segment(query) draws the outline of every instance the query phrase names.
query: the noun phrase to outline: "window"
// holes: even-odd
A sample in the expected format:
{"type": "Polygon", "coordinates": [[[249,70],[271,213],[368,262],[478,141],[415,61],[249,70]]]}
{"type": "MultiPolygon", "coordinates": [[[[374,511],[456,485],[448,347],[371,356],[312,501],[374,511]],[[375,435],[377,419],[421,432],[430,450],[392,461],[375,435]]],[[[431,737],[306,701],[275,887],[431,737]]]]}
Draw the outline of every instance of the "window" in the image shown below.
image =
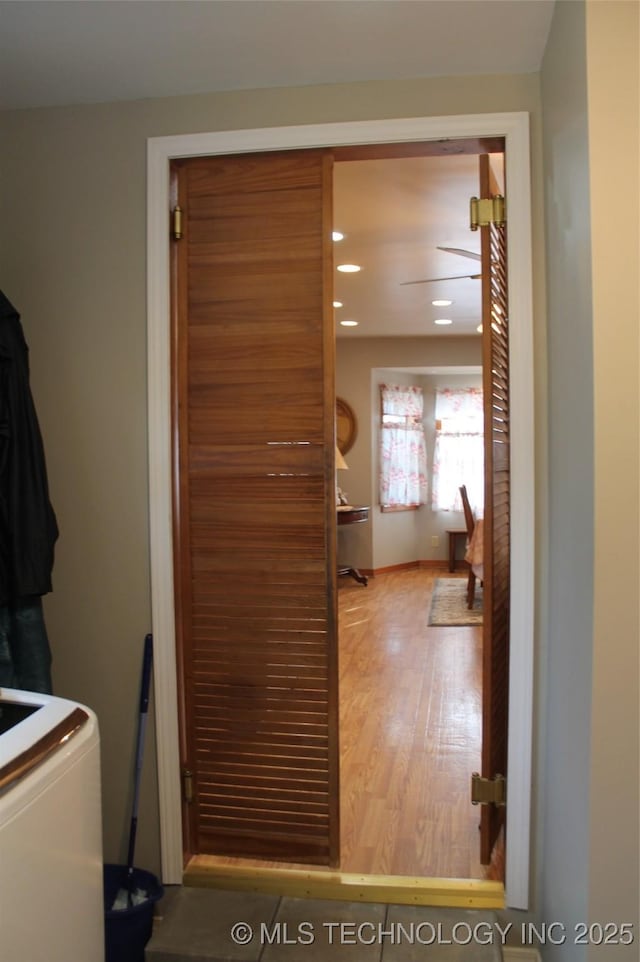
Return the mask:
{"type": "Polygon", "coordinates": [[[458,487],[466,485],[471,505],[475,513],[481,516],[484,511],[484,435],[483,395],[481,388],[437,388],[435,404],[436,434],[434,453],[432,496],[432,508],[438,511],[463,511],[458,487]]]}
{"type": "Polygon", "coordinates": [[[415,507],[427,501],[427,472],[426,445],[422,421],[423,411],[423,393],[421,387],[381,385],[380,478],[380,502],[383,510],[396,510],[415,507]]]}

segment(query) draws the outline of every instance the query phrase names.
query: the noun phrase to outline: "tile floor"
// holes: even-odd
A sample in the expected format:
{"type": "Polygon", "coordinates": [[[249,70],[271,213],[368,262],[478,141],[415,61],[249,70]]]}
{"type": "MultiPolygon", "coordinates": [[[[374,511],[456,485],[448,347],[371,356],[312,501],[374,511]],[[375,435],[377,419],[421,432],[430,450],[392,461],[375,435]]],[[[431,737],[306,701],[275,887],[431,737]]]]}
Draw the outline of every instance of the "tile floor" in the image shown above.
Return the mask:
{"type": "Polygon", "coordinates": [[[201,888],[171,887],[158,905],[152,938],[146,947],[145,962],[303,962],[328,962],[332,960],[357,962],[502,962],[502,934],[494,913],[487,911],[305,899],[201,888]]]}

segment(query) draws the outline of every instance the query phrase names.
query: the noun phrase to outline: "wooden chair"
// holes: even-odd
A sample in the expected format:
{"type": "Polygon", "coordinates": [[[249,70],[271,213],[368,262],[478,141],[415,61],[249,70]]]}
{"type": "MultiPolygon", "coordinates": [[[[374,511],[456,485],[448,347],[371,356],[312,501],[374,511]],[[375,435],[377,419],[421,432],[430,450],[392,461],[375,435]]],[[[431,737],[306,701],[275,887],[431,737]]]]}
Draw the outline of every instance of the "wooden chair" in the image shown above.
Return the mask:
{"type": "MultiPolygon", "coordinates": [[[[475,519],[468,497],[466,485],[461,485],[459,489],[462,501],[467,532],[467,544],[471,541],[475,526],[475,519]]],[[[470,564],[469,569],[467,588],[467,605],[468,609],[472,609],[475,595],[475,590],[476,576],[470,564]]]]}

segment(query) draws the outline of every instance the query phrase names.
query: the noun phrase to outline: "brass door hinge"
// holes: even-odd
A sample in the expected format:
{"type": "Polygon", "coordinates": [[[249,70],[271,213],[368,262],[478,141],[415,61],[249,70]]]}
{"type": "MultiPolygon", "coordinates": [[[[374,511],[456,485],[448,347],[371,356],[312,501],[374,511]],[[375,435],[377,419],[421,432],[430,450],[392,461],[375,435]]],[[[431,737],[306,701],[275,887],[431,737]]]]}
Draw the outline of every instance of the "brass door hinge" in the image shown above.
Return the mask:
{"type": "Polygon", "coordinates": [[[479,773],[474,772],[471,777],[471,800],[473,805],[484,804],[493,804],[500,808],[506,806],[506,780],[504,776],[499,774],[492,779],[486,778],[482,778],[479,773]]]}
{"type": "Polygon", "coordinates": [[[183,800],[188,803],[193,802],[193,774],[190,770],[185,768],[182,772],[183,800]]]}
{"type": "Polygon", "coordinates": [[[182,235],[182,208],[177,204],[172,213],[172,233],[175,240],[181,239],[182,235]]]}
{"type": "Polygon", "coordinates": [[[475,231],[480,227],[484,227],[493,224],[500,226],[506,224],[505,207],[505,199],[501,194],[494,197],[480,199],[476,197],[470,198],[470,230],[475,231]]]}

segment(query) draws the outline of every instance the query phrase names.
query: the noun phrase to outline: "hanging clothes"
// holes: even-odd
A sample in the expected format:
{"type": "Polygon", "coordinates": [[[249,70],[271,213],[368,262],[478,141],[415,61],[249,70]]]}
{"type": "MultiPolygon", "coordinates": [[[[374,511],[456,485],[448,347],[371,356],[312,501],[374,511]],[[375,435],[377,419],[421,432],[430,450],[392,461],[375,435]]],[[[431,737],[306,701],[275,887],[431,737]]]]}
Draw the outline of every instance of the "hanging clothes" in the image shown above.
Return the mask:
{"type": "Polygon", "coordinates": [[[55,513],[50,503],[44,449],[29,382],[29,355],[18,312],[0,290],[0,684],[29,690],[51,692],[50,650],[42,612],[41,596],[53,590],[51,580],[58,529],[55,513]]]}
{"type": "Polygon", "coordinates": [[[0,607],[0,685],[35,692],[52,693],[51,668],[51,653],[43,613],[42,600],[38,595],[21,599],[15,604],[0,607]]]}

